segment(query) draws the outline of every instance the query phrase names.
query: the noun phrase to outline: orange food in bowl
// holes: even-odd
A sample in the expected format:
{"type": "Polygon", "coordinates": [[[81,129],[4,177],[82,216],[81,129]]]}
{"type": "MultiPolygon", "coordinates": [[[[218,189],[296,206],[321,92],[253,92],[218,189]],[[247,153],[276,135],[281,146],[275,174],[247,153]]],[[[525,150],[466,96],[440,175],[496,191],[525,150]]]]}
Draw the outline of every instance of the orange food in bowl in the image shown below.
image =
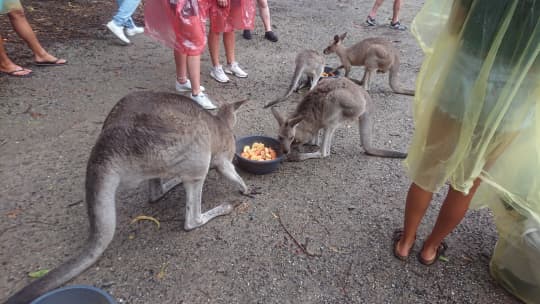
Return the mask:
{"type": "Polygon", "coordinates": [[[240,155],[244,158],[249,160],[264,161],[272,160],[276,159],[277,155],[273,149],[269,147],[265,147],[263,143],[254,142],[251,146],[245,145],[242,152],[240,155]]]}

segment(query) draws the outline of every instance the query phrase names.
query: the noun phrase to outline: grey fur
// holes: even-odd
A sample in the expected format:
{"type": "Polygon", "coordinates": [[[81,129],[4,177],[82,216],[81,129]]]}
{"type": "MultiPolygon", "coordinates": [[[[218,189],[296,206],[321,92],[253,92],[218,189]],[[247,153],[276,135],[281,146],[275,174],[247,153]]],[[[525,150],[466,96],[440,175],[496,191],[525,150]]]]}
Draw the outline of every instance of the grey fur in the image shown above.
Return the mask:
{"type": "Polygon", "coordinates": [[[312,142],[318,135],[321,129],[323,134],[322,145],[319,151],[308,153],[293,153],[289,155],[289,160],[300,161],[312,158],[323,158],[329,156],[332,136],[336,129],[342,124],[349,121],[358,121],[361,138],[361,143],[367,155],[396,158],[406,158],[406,153],[378,149],[371,147],[372,125],[371,118],[372,102],[368,93],[361,87],[346,78],[330,78],[320,82],[316,87],[305,96],[294,112],[285,119],[274,107],[271,110],[279,125],[278,138],[284,153],[290,154],[292,142],[300,144],[312,142]]]}
{"type": "Polygon", "coordinates": [[[336,53],[340,59],[342,65],[335,69],[345,68],[345,77],[348,77],[352,66],[365,66],[364,76],[359,84],[364,86],[365,89],[369,91],[371,77],[373,73],[385,73],[389,72],[389,85],[395,93],[414,96],[414,90],[402,89],[398,81],[398,77],[400,61],[399,56],[399,51],[393,46],[391,42],[383,38],[378,37],[368,38],[361,41],[348,48],[341,43],[345,38],[347,33],[340,35],[335,35],[334,39],[327,48],[324,49],[324,54],[336,53]]]}
{"type": "Polygon", "coordinates": [[[276,104],[284,101],[296,90],[300,89],[304,83],[309,83],[311,91],[315,87],[320,79],[323,72],[324,71],[325,61],[324,57],[320,55],[317,51],[308,49],[309,50],[303,50],[297,54],[295,61],[295,70],[288,90],[284,96],[273,101],[265,105],[264,108],[267,108],[276,104]]]}
{"type": "Polygon", "coordinates": [[[182,182],[186,192],[186,215],[184,229],[189,230],[199,227],[214,217],[230,213],[234,209],[231,204],[225,203],[204,213],[201,212],[201,198],[203,183],[210,168],[215,168],[227,178],[235,183],[244,194],[248,194],[248,188],[236,172],[232,162],[235,150],[235,140],[232,130],[235,120],[234,112],[244,101],[222,106],[215,116],[204,110],[188,98],[174,94],[151,92],[136,92],[126,96],[115,105],[104,122],[103,128],[91,153],[87,164],[86,185],[86,198],[90,228],[88,240],[80,254],[27,286],[7,300],[8,304],[26,304],[40,295],[67,282],[95,263],[113,239],[116,223],[115,194],[119,185],[134,186],[149,180],[150,200],[154,201],[158,199],[167,191],[182,182]]]}

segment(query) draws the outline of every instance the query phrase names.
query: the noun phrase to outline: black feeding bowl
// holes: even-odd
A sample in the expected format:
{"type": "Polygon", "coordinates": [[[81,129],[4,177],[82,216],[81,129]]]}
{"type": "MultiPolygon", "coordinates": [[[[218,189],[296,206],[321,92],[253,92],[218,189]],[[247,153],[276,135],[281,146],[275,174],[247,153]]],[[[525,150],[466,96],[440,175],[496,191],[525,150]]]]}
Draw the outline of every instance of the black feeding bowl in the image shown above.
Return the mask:
{"type": "Polygon", "coordinates": [[[278,168],[284,157],[283,153],[281,152],[280,143],[279,141],[273,138],[265,136],[247,136],[236,140],[236,151],[235,153],[237,166],[246,171],[251,173],[260,175],[269,173],[274,171],[278,168]],[[240,155],[243,151],[244,146],[251,146],[256,142],[261,143],[268,147],[272,148],[276,153],[276,159],[273,160],[263,161],[250,160],[245,158],[240,155]]]}
{"type": "Polygon", "coordinates": [[[335,70],[337,71],[333,72],[334,68],[330,66],[325,66],[324,69],[324,73],[328,73],[327,74],[331,72],[334,74],[332,75],[328,76],[324,76],[322,77],[336,78],[340,76],[341,76],[341,74],[340,70],[335,70]]]}

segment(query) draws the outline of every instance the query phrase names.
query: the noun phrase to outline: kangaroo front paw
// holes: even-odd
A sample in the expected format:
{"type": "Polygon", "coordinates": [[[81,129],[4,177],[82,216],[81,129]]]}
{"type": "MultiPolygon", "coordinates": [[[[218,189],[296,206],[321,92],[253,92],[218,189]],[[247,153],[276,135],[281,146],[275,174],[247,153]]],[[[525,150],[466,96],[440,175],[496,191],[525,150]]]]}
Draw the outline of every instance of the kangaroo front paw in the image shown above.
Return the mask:
{"type": "Polygon", "coordinates": [[[253,198],[255,198],[255,194],[256,195],[263,193],[259,191],[260,189],[260,187],[254,187],[250,189],[249,189],[246,191],[240,191],[241,194],[248,197],[253,198]]]}

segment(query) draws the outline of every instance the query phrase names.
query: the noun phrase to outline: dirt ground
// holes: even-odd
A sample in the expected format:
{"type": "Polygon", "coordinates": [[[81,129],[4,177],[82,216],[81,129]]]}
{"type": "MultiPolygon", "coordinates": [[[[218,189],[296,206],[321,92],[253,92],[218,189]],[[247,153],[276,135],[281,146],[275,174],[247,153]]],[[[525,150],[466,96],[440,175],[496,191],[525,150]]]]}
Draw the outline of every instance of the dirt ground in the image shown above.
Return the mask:
{"type": "MultiPolygon", "coordinates": [[[[518,303],[516,299],[504,291],[489,275],[489,262],[497,237],[489,210],[470,211],[463,222],[447,239],[449,245],[448,260],[427,268],[412,258],[407,262],[398,261],[391,253],[391,232],[402,225],[405,196],[409,182],[400,161],[367,156],[362,151],[357,127],[345,126],[336,133],[331,156],[327,159],[283,164],[277,172],[261,176],[240,172],[247,184],[261,188],[261,194],[252,199],[240,196],[232,185],[212,171],[205,182],[203,209],[210,208],[223,201],[244,202],[230,215],[218,218],[191,232],[183,231],[185,195],[180,186],[156,204],[149,205],[144,187],[120,190],[117,197],[118,224],[115,238],[100,260],[69,284],[88,284],[103,288],[122,303],[518,303]],[[161,222],[161,229],[147,221],[129,224],[138,215],[153,216],[161,222]],[[314,257],[303,253],[286,230],[299,242],[305,244],[314,257]]],[[[114,1],[29,1],[24,1],[30,21],[44,44],[51,53],[70,60],[66,67],[34,68],[34,77],[23,79],[0,76],[0,258],[2,273],[0,280],[0,299],[4,299],[31,281],[27,272],[53,268],[80,249],[88,233],[83,185],[87,158],[105,117],[115,102],[127,93],[138,90],[174,91],[174,66],[171,51],[143,35],[133,37],[133,45],[121,46],[105,28],[115,8],[114,1]]],[[[236,136],[257,134],[276,135],[277,124],[268,110],[262,109],[262,105],[283,93],[290,81],[296,53],[303,48],[323,49],[335,34],[348,32],[346,46],[369,36],[382,36],[392,40],[401,52],[401,81],[405,87],[413,88],[423,55],[410,32],[397,32],[384,25],[368,29],[362,25],[372,0],[281,0],[270,2],[273,23],[280,40],[276,44],[265,40],[261,22],[258,16],[253,40],[247,41],[237,36],[237,58],[249,74],[249,78],[221,85],[210,78],[208,53],[202,59],[202,80],[210,97],[220,104],[249,97],[252,101],[240,110],[236,136]]],[[[405,151],[413,133],[412,98],[390,93],[386,76],[376,75],[371,93],[376,105],[374,130],[375,146],[405,151]]],[[[29,51],[11,30],[6,16],[0,16],[0,28],[10,55],[20,65],[29,65],[32,59],[29,51]]],[[[413,257],[433,224],[444,192],[437,194],[420,229],[413,257]]],[[[404,1],[401,22],[408,25],[424,1],[404,1]]],[[[378,19],[383,24],[391,13],[391,2],[380,8],[378,19]]],[[[339,64],[336,55],[326,57],[332,66],[339,64]]],[[[352,77],[361,78],[362,68],[355,68],[352,77]]],[[[289,103],[279,107],[282,111],[295,107],[289,103]]],[[[142,9],[135,17],[142,24],[142,9]]]]}

